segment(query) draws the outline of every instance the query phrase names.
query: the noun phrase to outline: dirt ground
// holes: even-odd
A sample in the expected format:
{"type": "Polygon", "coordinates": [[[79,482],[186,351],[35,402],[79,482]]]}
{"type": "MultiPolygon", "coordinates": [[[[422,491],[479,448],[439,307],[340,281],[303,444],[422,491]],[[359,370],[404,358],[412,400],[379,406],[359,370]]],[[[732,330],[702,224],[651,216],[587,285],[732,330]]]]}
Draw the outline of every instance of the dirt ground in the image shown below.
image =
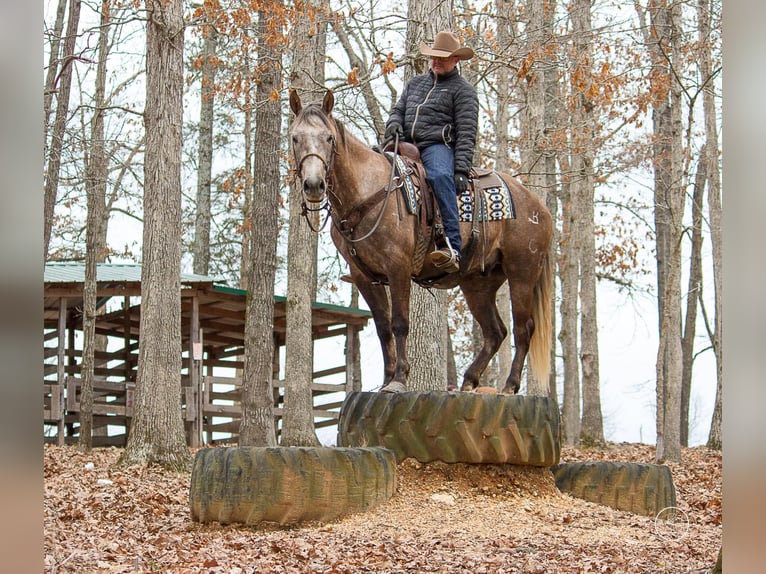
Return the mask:
{"type": "MultiPolygon", "coordinates": [[[[722,454],[701,447],[683,450],[681,464],[670,464],[679,507],[689,519],[671,524],[584,501],[558,492],[549,469],[503,465],[421,464],[411,459],[400,462],[397,492],[393,498],[377,508],[330,523],[310,523],[294,526],[263,524],[253,527],[192,522],[188,504],[189,474],[170,473],[155,467],[114,468],[120,449],[98,449],[84,455],[72,447],[44,447],[44,510],[45,572],[108,573],[147,572],[188,573],[409,573],[416,572],[483,573],[707,573],[714,565],[722,538],[722,454]]],[[[604,449],[577,450],[564,446],[561,462],[593,460],[654,462],[654,447],[635,444],[610,444],[604,449]]]]}

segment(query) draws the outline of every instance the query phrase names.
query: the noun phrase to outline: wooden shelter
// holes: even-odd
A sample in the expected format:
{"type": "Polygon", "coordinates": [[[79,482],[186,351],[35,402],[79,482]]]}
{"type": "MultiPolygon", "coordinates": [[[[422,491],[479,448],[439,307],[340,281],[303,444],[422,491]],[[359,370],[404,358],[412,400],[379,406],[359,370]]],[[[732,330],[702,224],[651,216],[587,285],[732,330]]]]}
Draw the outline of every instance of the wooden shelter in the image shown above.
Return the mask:
{"type": "MultiPolygon", "coordinates": [[[[239,428],[241,373],[243,367],[246,291],[226,286],[210,277],[182,273],[181,284],[183,365],[181,374],[182,388],[179,406],[182,410],[189,445],[235,440],[239,428]]],[[[138,359],[141,282],[141,266],[133,264],[99,264],[97,274],[98,316],[95,329],[99,340],[95,354],[94,407],[94,445],[124,445],[131,420],[138,359]]],[[[79,428],[79,402],[83,339],[82,324],[84,264],[48,263],[44,270],[44,441],[59,444],[75,442],[79,428]]],[[[312,389],[316,428],[337,424],[338,412],[345,395],[360,383],[352,380],[353,346],[349,344],[371,317],[369,311],[315,302],[312,306],[312,335],[316,354],[317,345],[332,338],[343,337],[339,351],[320,353],[323,361],[338,359],[332,364],[314,368],[312,389]]],[[[274,297],[274,412],[276,429],[280,428],[284,381],[280,379],[280,354],[284,353],[286,320],[285,297],[274,297]]]]}

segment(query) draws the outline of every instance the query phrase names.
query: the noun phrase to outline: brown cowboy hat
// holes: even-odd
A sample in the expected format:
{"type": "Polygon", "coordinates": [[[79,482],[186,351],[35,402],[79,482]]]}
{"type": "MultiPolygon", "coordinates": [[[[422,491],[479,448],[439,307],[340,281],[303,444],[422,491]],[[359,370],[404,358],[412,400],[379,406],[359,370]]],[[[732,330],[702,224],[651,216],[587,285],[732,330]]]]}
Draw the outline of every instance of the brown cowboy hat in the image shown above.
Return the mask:
{"type": "Polygon", "coordinates": [[[471,59],[474,55],[473,49],[466,47],[462,47],[458,38],[453,32],[441,31],[436,35],[432,48],[422,41],[420,47],[421,54],[429,56],[441,57],[445,58],[455,56],[463,60],[471,59]]]}

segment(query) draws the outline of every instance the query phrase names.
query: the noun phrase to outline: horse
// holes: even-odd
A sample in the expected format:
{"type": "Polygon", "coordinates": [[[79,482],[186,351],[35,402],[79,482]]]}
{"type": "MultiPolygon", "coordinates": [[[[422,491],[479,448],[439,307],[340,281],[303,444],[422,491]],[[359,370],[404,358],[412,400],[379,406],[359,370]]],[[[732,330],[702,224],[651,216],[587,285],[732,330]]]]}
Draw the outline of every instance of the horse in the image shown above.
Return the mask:
{"type": "Polygon", "coordinates": [[[508,333],[496,306],[495,295],[502,285],[509,283],[515,349],[511,369],[501,393],[518,394],[525,360],[529,354],[529,369],[537,381],[547,381],[550,373],[551,319],[553,272],[549,248],[552,236],[552,217],[541,200],[510,175],[497,172],[511,191],[516,218],[487,221],[478,226],[461,221],[460,229],[464,247],[459,271],[447,274],[431,265],[424,253],[433,247],[433,238],[424,239],[418,215],[403,212],[393,181],[391,161],[350,133],[340,120],[333,118],[334,96],[331,90],[326,91],[321,104],[313,103],[304,107],[296,91],[291,88],[289,97],[290,107],[295,116],[290,134],[296,176],[302,192],[304,212],[327,210],[326,220],[332,220],[331,235],[334,244],[349,266],[351,278],[369,306],[382,350],[384,366],[384,382],[381,392],[405,392],[410,368],[406,348],[412,280],[426,287],[449,289],[459,285],[472,314],[483,332],[483,345],[464,374],[460,391],[472,391],[478,387],[482,373],[508,333]]]}

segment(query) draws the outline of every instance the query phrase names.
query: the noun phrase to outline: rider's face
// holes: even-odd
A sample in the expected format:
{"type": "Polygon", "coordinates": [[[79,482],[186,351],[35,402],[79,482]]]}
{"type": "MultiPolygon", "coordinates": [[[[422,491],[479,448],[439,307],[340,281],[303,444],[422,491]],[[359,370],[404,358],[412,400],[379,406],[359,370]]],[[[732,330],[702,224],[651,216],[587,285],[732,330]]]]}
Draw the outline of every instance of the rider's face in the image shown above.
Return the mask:
{"type": "Polygon", "coordinates": [[[439,57],[431,56],[431,68],[437,75],[451,72],[457,65],[459,61],[459,57],[455,56],[449,57],[439,57]]]}

